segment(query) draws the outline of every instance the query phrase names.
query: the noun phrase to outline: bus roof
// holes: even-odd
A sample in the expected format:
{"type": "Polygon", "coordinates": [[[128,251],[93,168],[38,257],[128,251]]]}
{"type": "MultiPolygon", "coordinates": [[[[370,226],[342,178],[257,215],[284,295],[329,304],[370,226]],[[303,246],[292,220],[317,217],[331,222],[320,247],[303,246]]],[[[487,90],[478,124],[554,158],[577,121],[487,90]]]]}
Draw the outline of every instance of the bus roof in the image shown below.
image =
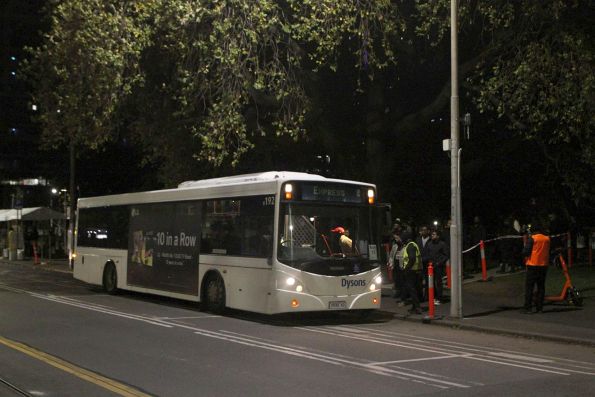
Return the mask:
{"type": "Polygon", "coordinates": [[[256,173],[209,179],[193,181],[186,181],[179,184],[177,188],[198,187],[208,187],[213,186],[238,184],[260,182],[268,182],[276,180],[312,180],[316,181],[321,180],[327,180],[327,178],[319,175],[299,172],[279,171],[270,171],[268,172],[256,173]]]}
{"type": "Polygon", "coordinates": [[[92,207],[104,205],[112,205],[163,201],[186,200],[195,197],[196,192],[211,188],[214,196],[229,193],[228,187],[240,194],[257,194],[265,189],[270,189],[275,185],[286,181],[317,181],[363,185],[372,187],[374,184],[345,180],[328,178],[314,174],[284,171],[271,171],[267,172],[249,174],[193,181],[188,181],[180,183],[177,188],[151,191],[119,194],[114,195],[79,198],[78,207],[92,207]],[[243,187],[241,185],[253,185],[243,187]],[[238,188],[233,189],[234,185],[238,188]],[[269,188],[264,186],[272,186],[269,188]]]}

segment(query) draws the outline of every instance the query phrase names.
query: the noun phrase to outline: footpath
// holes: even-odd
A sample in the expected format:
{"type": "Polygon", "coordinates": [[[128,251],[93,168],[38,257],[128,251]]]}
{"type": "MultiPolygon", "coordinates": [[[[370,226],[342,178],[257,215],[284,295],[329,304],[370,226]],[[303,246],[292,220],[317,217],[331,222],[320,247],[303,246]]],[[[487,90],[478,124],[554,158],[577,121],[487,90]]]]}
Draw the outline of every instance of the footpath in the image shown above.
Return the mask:
{"type": "MultiPolygon", "coordinates": [[[[463,280],[462,289],[462,298],[463,318],[454,318],[450,316],[450,291],[445,288],[443,302],[435,307],[434,319],[428,321],[428,303],[422,303],[423,315],[409,314],[410,305],[399,307],[393,296],[394,292],[392,285],[383,285],[382,294],[382,310],[393,314],[395,318],[434,324],[456,328],[545,340],[595,346],[595,266],[575,265],[569,271],[573,284],[580,292],[583,299],[582,306],[578,307],[567,301],[545,303],[543,313],[521,314],[524,301],[524,291],[525,271],[500,274],[494,269],[488,269],[488,281],[483,282],[481,273],[475,274],[473,278],[463,280]]],[[[562,291],[565,279],[561,268],[549,266],[546,287],[546,296],[559,296],[562,291]]]]}
{"type": "MultiPolygon", "coordinates": [[[[595,346],[595,266],[575,265],[569,270],[573,283],[580,291],[584,301],[580,308],[565,301],[545,304],[543,313],[525,314],[520,312],[524,299],[524,271],[514,273],[498,274],[495,269],[488,269],[488,277],[491,281],[481,282],[481,274],[475,274],[473,278],[463,280],[462,295],[463,318],[450,318],[449,290],[445,288],[445,300],[439,305],[435,307],[435,318],[428,321],[427,315],[428,303],[422,303],[423,315],[409,314],[409,305],[400,308],[393,296],[393,287],[389,284],[383,285],[382,292],[381,310],[400,320],[421,322],[434,325],[536,339],[595,346]]],[[[51,260],[35,266],[31,260],[11,261],[0,259],[0,264],[7,263],[24,266],[34,271],[53,271],[71,273],[66,260],[51,260]]],[[[564,282],[562,270],[551,266],[548,272],[546,290],[546,295],[560,295],[564,282]]]]}

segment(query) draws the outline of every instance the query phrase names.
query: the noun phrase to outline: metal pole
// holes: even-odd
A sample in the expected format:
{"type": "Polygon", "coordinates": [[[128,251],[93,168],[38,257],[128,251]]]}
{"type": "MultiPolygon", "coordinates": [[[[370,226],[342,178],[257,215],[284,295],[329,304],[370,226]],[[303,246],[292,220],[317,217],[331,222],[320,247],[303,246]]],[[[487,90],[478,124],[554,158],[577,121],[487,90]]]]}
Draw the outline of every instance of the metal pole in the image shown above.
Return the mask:
{"type": "Polygon", "coordinates": [[[52,261],[52,241],[53,223],[53,219],[51,218],[52,214],[51,212],[53,205],[53,193],[54,192],[50,191],[50,201],[49,205],[50,213],[49,225],[48,238],[49,251],[48,252],[48,261],[52,261]]]}
{"type": "Polygon", "coordinates": [[[69,207],[69,219],[68,240],[69,260],[69,264],[71,263],[70,260],[72,259],[71,255],[73,251],[74,247],[74,236],[75,214],[75,174],[75,160],[74,141],[73,137],[70,138],[69,149],[70,176],[69,185],[70,194],[69,207]]]}
{"type": "Polygon", "coordinates": [[[451,264],[453,273],[451,295],[451,308],[450,313],[451,317],[462,318],[462,295],[461,291],[462,271],[461,238],[461,230],[462,230],[459,174],[459,107],[458,84],[458,64],[457,27],[458,0],[451,0],[451,116],[451,199],[451,211],[452,225],[450,231],[450,240],[451,264]]]}

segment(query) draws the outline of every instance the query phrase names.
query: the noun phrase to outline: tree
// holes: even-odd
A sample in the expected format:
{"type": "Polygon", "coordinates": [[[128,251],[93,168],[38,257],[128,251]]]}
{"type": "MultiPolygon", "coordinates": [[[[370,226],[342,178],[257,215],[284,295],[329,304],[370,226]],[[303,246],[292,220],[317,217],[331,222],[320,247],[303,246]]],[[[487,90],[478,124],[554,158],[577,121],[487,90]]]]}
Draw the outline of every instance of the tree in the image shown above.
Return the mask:
{"type": "MultiPolygon", "coordinates": [[[[254,137],[270,134],[298,139],[304,136],[304,118],[309,104],[303,85],[304,64],[309,61],[318,66],[333,62],[339,47],[347,40],[357,44],[353,50],[358,65],[371,71],[375,66],[382,67],[386,61],[379,53],[384,51],[386,60],[392,58],[387,40],[395,25],[387,17],[391,12],[390,1],[370,0],[353,3],[324,0],[278,2],[270,0],[223,0],[217,1],[161,0],[129,2],[65,0],[51,10],[52,26],[43,46],[33,51],[34,59],[31,70],[38,77],[35,98],[41,105],[41,120],[47,144],[55,144],[69,139],[97,148],[124,124],[137,132],[136,141],[146,143],[146,135],[153,138],[145,147],[157,147],[154,142],[164,142],[156,130],[164,124],[150,115],[144,116],[143,105],[155,106],[161,99],[166,105],[160,115],[182,139],[195,137],[199,143],[196,157],[219,167],[225,160],[236,166],[243,155],[252,148],[254,137]],[[149,61],[164,55],[156,64],[167,67],[167,74],[161,73],[149,61]],[[154,78],[152,87],[145,87],[147,74],[154,78]]],[[[163,156],[149,150],[149,155],[163,156]]]]}
{"type": "MultiPolygon", "coordinates": [[[[160,178],[166,184],[197,176],[258,168],[260,164],[285,164],[270,157],[272,147],[284,152],[279,157],[296,159],[294,141],[316,154],[332,154],[335,174],[376,180],[392,202],[404,194],[386,180],[405,180],[403,164],[410,165],[441,192],[445,175],[427,169],[423,162],[445,158],[440,151],[440,127],[429,123],[447,113],[449,96],[448,53],[449,1],[403,2],[384,0],[337,1],[333,0],[220,0],[214,1],[160,0],[128,2],[66,0],[52,8],[52,29],[46,36],[46,44],[35,51],[34,69],[39,77],[36,94],[42,110],[42,122],[48,143],[75,137],[95,148],[110,137],[124,136],[145,152],[145,162],[162,164],[160,178]],[[191,155],[200,161],[189,162],[191,155]]],[[[578,206],[593,201],[593,185],[588,182],[593,170],[593,95],[591,6],[588,0],[506,1],[484,2],[461,0],[460,70],[465,105],[485,131],[494,130],[494,136],[476,137],[478,150],[485,150],[487,140],[507,139],[507,145],[528,147],[521,140],[538,143],[551,186],[563,186],[578,206]]],[[[427,200],[427,196],[413,196],[405,201],[427,200]]],[[[407,194],[416,186],[399,187],[407,194]]]]}
{"type": "Polygon", "coordinates": [[[51,7],[51,30],[43,36],[44,45],[31,50],[32,59],[27,68],[27,72],[34,85],[32,100],[38,105],[43,139],[46,144],[53,147],[72,142],[77,146],[99,147],[113,136],[117,129],[115,114],[122,98],[130,94],[133,86],[142,82],[142,76],[138,72],[140,53],[147,46],[150,32],[145,23],[157,3],[152,1],[132,1],[128,2],[95,0],[68,0],[51,7]]]}
{"type": "MultiPolygon", "coordinates": [[[[491,2],[461,1],[461,39],[463,51],[461,72],[468,97],[482,113],[503,120],[506,126],[520,138],[536,142],[541,151],[542,166],[538,172],[545,172],[548,188],[572,198],[576,205],[594,206],[595,188],[590,181],[595,173],[595,144],[594,133],[595,119],[593,114],[595,79],[592,72],[594,63],[593,28],[592,22],[594,14],[591,2],[554,0],[536,2],[530,1],[512,2],[503,0],[491,2]]],[[[419,20],[417,32],[429,38],[436,47],[445,41],[445,33],[448,26],[449,0],[418,3],[417,14],[419,20]]],[[[429,113],[445,106],[447,85],[429,106],[421,110],[429,113]]],[[[402,126],[415,119],[419,111],[401,120],[402,126]]]]}

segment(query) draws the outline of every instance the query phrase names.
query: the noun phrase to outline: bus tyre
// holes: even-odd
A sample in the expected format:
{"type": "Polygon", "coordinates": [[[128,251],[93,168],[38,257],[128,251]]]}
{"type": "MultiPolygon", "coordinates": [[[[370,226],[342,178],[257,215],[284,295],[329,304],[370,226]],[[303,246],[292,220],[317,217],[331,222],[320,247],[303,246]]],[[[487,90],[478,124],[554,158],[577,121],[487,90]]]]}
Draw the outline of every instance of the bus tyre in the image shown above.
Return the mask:
{"type": "Polygon", "coordinates": [[[112,262],[108,262],[105,266],[104,270],[103,275],[102,283],[104,291],[112,295],[117,293],[117,272],[115,266],[112,262]]]}
{"type": "Polygon", "coordinates": [[[225,292],[225,288],[224,283],[221,277],[217,275],[213,275],[208,278],[206,285],[206,289],[204,294],[205,302],[204,306],[206,310],[212,313],[219,314],[223,313],[226,305],[225,300],[226,299],[225,292]]]}

